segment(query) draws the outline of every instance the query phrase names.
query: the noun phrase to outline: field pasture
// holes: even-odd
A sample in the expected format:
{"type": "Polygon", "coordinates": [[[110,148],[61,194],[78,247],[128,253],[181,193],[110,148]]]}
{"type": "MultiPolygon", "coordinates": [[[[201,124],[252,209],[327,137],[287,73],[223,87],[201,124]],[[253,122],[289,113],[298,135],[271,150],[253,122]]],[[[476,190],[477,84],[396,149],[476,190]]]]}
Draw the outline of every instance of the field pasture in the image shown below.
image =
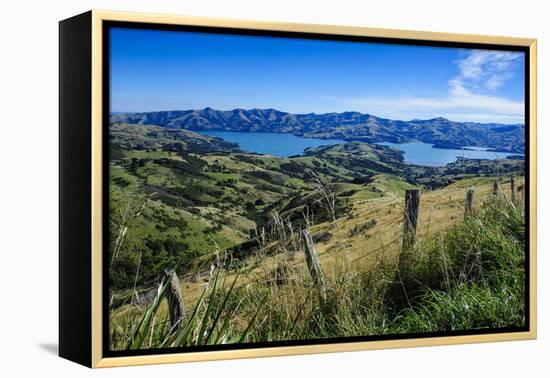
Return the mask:
{"type": "Polygon", "coordinates": [[[522,326],[524,322],[524,162],[516,159],[484,160],[460,159],[441,168],[406,165],[398,150],[360,141],[308,149],[301,156],[281,157],[242,152],[235,144],[189,131],[148,125],[111,124],[110,177],[109,313],[110,347],[114,350],[276,341],[522,326]],[[406,191],[420,191],[417,224],[412,248],[403,248],[406,191]],[[473,188],[472,212],[465,214],[466,192],[473,188]],[[177,303],[172,293],[176,290],[182,294],[177,303]]]}

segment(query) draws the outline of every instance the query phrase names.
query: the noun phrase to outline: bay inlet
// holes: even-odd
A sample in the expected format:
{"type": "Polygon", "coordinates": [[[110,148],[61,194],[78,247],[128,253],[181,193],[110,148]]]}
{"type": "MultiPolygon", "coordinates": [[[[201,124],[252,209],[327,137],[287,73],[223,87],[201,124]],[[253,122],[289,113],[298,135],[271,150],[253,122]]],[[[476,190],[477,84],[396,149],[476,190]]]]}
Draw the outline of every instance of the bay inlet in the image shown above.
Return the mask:
{"type": "MultiPolygon", "coordinates": [[[[325,146],[346,143],[343,139],[328,139],[308,138],[282,133],[254,132],[214,131],[197,131],[201,134],[222,139],[229,142],[237,143],[242,151],[281,157],[286,157],[303,154],[306,148],[325,146]]],[[[383,142],[377,144],[403,151],[403,155],[405,163],[427,166],[442,166],[455,161],[459,158],[482,159],[503,159],[516,154],[504,152],[495,152],[483,147],[467,147],[463,149],[450,149],[434,148],[432,144],[420,142],[412,142],[399,144],[383,142]]]]}

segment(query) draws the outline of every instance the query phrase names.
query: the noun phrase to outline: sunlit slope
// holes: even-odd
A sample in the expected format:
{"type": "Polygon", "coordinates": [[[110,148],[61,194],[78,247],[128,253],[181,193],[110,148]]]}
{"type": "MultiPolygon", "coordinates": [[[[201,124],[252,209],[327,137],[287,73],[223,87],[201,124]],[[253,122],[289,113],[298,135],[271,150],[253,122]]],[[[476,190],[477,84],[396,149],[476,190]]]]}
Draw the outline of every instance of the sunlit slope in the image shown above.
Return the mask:
{"type": "MultiPolygon", "coordinates": [[[[400,250],[404,191],[416,186],[422,190],[419,229],[419,237],[433,233],[462,218],[466,188],[476,186],[476,207],[492,189],[492,182],[500,177],[506,181],[509,176],[521,174],[524,162],[516,160],[478,161],[460,161],[438,169],[404,164],[400,152],[390,148],[358,142],[310,149],[302,156],[284,158],[240,152],[235,145],[186,130],[175,130],[143,125],[113,125],[111,130],[110,189],[111,260],[113,264],[111,286],[115,291],[125,291],[133,287],[150,288],[155,286],[164,270],[179,264],[179,271],[187,290],[206,281],[210,267],[220,256],[230,255],[239,268],[268,270],[276,267],[278,259],[286,258],[287,249],[294,251],[294,263],[301,264],[303,257],[300,242],[279,242],[274,238],[260,248],[247,242],[257,239],[258,233],[272,228],[274,214],[292,224],[294,241],[302,229],[308,228],[317,243],[316,247],[327,270],[334,266],[328,259],[343,259],[360,268],[373,262],[368,256],[400,250]],[[316,182],[320,182],[335,195],[336,220],[332,222],[325,209],[316,182]],[[256,256],[259,252],[267,257],[259,263],[256,256]]],[[[503,184],[506,191],[510,184],[503,184]]]]}
{"type": "MultiPolygon", "coordinates": [[[[353,209],[348,216],[342,217],[333,222],[326,222],[313,226],[309,229],[315,240],[318,236],[321,240],[316,242],[316,247],[325,274],[331,275],[336,274],[342,269],[342,264],[346,264],[346,270],[367,271],[374,268],[379,264],[394,260],[396,264],[401,249],[403,221],[404,199],[404,190],[414,187],[397,177],[382,174],[376,176],[372,183],[356,189],[354,194],[353,209]]],[[[420,210],[418,225],[418,241],[435,235],[463,219],[465,195],[468,188],[474,188],[474,211],[480,211],[483,204],[492,195],[495,178],[500,184],[501,195],[509,201],[510,195],[509,177],[485,178],[467,179],[450,185],[444,189],[421,193],[420,210]]],[[[277,269],[278,264],[288,264],[288,255],[284,253],[277,253],[277,241],[264,248],[269,255],[262,256],[261,261],[255,256],[250,256],[244,263],[246,274],[241,274],[240,283],[244,284],[249,280],[261,276],[265,276],[266,272],[277,269]]],[[[194,301],[202,291],[203,282],[196,282],[196,276],[183,275],[182,280],[182,287],[184,294],[189,301],[194,301]]],[[[291,264],[299,274],[307,274],[304,254],[298,242],[291,264]]],[[[516,178],[516,185],[522,185],[524,180],[516,178]]]]}

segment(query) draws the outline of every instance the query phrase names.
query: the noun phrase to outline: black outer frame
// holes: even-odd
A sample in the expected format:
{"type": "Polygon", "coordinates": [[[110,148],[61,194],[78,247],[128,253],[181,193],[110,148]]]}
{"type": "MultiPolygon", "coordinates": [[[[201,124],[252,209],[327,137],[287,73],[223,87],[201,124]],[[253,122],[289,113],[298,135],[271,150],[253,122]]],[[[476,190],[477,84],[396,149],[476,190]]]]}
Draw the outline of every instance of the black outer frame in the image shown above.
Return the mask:
{"type": "MultiPolygon", "coordinates": [[[[106,299],[103,304],[103,357],[152,355],[219,350],[251,349],[269,347],[300,345],[347,343],[364,341],[413,339],[443,336],[492,334],[515,332],[528,332],[530,328],[530,305],[529,301],[530,255],[530,175],[530,47],[477,43],[445,42],[378,37],[364,37],[295,32],[271,31],[215,27],[158,24],[117,21],[103,21],[102,27],[103,43],[103,78],[92,78],[92,11],[60,22],[59,121],[60,184],[59,202],[60,220],[59,227],[59,356],[92,368],[91,353],[92,340],[91,271],[91,171],[91,129],[83,125],[91,125],[92,101],[92,81],[103,80],[102,106],[104,111],[102,117],[103,131],[108,130],[109,120],[109,26],[143,29],[193,31],[230,34],[274,36],[281,37],[428,46],[488,49],[525,52],[525,101],[526,213],[528,223],[526,231],[525,280],[525,300],[526,322],[524,327],[429,333],[347,337],[300,341],[289,341],[180,348],[146,349],[134,351],[109,351],[108,308],[106,299]]],[[[109,193],[108,188],[108,132],[103,132],[102,150],[103,172],[103,215],[108,214],[109,193]]],[[[108,222],[103,218],[103,245],[108,247],[109,235],[108,222]]],[[[108,274],[102,276],[103,298],[108,298],[108,274]]],[[[108,266],[103,258],[103,271],[108,272],[108,266]]]]}
{"type": "Polygon", "coordinates": [[[59,22],[59,356],[86,366],[92,367],[92,327],[91,284],[91,212],[92,208],[91,189],[91,150],[92,56],[92,11],[59,22]]]}

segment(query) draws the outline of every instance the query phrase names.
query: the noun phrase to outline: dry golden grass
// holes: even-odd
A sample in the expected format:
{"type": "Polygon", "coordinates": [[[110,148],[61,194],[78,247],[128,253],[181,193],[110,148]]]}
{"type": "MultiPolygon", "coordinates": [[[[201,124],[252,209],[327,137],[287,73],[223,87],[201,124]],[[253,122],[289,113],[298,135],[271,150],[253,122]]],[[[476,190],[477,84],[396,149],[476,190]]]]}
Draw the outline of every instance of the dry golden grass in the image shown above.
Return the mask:
{"type": "MultiPolygon", "coordinates": [[[[333,279],[343,274],[372,271],[382,264],[397,264],[397,258],[401,249],[403,220],[404,190],[386,188],[381,197],[364,199],[360,192],[352,203],[353,209],[348,216],[313,226],[309,230],[312,234],[331,233],[330,241],[315,243],[325,275],[333,279]],[[357,228],[372,220],[376,221],[375,225],[362,232],[352,232],[357,228]]],[[[291,307],[295,304],[304,302],[308,290],[295,290],[296,286],[307,286],[307,269],[297,232],[294,237],[289,236],[290,243],[298,247],[293,254],[289,253],[287,243],[271,242],[256,255],[248,257],[240,265],[240,271],[237,286],[246,289],[253,281],[268,280],[277,269],[284,268],[288,284],[280,286],[272,285],[274,302],[268,305],[288,308],[289,317],[299,310],[291,307]]],[[[501,195],[510,198],[510,182],[508,176],[498,178],[478,178],[462,180],[439,190],[422,192],[417,234],[418,239],[427,238],[463,220],[466,190],[471,187],[475,187],[474,202],[474,212],[480,209],[483,202],[492,194],[494,180],[500,181],[501,195]]],[[[210,278],[208,272],[203,270],[186,274],[180,277],[182,290],[188,310],[193,308],[210,278]]],[[[114,327],[124,327],[119,321],[127,321],[129,313],[140,314],[143,310],[144,305],[126,305],[117,312],[115,317],[111,320],[114,327]]],[[[226,270],[227,282],[232,282],[238,272],[226,270]]],[[[166,314],[166,304],[162,303],[158,315],[166,314]]],[[[523,184],[523,178],[516,178],[516,187],[523,184]]],[[[223,258],[223,251],[219,251],[217,258],[223,258]]],[[[205,262],[213,256],[203,256],[205,262]]]]}

